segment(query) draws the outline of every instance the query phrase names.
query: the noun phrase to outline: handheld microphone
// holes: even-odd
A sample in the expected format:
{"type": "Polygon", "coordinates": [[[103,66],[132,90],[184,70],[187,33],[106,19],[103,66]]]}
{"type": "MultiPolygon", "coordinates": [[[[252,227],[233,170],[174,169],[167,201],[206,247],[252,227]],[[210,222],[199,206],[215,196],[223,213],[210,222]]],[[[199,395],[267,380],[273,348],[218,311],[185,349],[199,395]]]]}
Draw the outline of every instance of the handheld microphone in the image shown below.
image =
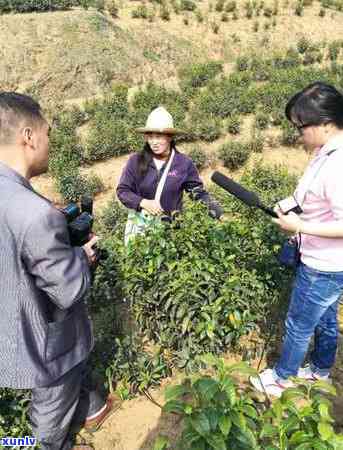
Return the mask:
{"type": "Polygon", "coordinates": [[[246,189],[242,186],[231,179],[227,177],[221,173],[216,171],[212,174],[211,180],[219,186],[233,195],[247,205],[251,207],[255,207],[260,209],[269,215],[276,218],[278,217],[275,211],[267,206],[263,205],[256,193],[253,192],[246,189]]]}

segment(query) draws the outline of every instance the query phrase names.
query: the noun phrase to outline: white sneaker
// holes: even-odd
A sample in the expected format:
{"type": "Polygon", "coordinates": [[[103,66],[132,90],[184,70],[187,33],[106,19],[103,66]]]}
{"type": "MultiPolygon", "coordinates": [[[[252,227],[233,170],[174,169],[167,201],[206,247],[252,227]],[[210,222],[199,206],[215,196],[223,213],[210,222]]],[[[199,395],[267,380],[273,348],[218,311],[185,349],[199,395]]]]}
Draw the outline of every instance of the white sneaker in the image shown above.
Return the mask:
{"type": "Polygon", "coordinates": [[[297,376],[299,378],[305,379],[305,380],[314,382],[317,381],[325,381],[329,383],[332,383],[332,381],[329,375],[330,374],[325,375],[321,375],[317,373],[312,370],[310,365],[306,365],[304,368],[300,368],[298,371],[297,376]]]}
{"type": "Polygon", "coordinates": [[[264,393],[266,392],[269,395],[277,397],[280,397],[283,391],[288,388],[294,387],[294,383],[289,380],[285,380],[278,377],[273,369],[267,369],[260,373],[258,377],[250,377],[250,382],[255,388],[257,390],[264,393]]]}

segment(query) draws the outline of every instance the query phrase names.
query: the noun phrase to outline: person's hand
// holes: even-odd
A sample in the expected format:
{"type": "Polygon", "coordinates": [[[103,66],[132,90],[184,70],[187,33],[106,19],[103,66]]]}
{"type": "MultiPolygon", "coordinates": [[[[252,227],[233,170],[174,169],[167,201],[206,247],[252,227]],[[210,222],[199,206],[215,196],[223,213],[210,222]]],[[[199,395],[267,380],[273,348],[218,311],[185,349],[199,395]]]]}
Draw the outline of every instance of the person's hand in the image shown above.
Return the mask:
{"type": "Polygon", "coordinates": [[[154,215],[159,215],[163,213],[163,210],[159,202],[155,200],[142,199],[142,200],[140,203],[141,208],[148,212],[149,214],[154,215]]]}
{"type": "Polygon", "coordinates": [[[85,244],[83,245],[83,249],[85,250],[88,260],[89,264],[91,265],[95,263],[97,259],[97,254],[94,248],[93,248],[98,241],[99,239],[99,237],[95,235],[92,235],[91,239],[85,244]]]}
{"type": "Polygon", "coordinates": [[[279,218],[273,218],[272,221],[278,225],[282,230],[287,231],[291,233],[298,233],[300,232],[304,222],[302,221],[298,215],[293,212],[288,213],[287,215],[283,214],[282,213],[279,207],[275,207],[274,210],[277,214],[279,218]]]}

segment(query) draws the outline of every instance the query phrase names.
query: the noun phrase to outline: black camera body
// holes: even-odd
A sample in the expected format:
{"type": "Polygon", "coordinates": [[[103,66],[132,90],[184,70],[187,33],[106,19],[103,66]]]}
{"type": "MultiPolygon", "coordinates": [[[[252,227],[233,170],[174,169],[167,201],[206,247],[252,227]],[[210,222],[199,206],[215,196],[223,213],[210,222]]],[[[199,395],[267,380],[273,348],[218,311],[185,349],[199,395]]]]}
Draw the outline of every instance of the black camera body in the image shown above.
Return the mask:
{"type": "Polygon", "coordinates": [[[92,231],[93,223],[93,202],[92,198],[88,197],[82,197],[81,202],[81,209],[77,203],[71,203],[61,210],[65,216],[67,220],[68,229],[70,240],[71,246],[77,246],[81,247],[89,241],[89,237],[92,231]]]}

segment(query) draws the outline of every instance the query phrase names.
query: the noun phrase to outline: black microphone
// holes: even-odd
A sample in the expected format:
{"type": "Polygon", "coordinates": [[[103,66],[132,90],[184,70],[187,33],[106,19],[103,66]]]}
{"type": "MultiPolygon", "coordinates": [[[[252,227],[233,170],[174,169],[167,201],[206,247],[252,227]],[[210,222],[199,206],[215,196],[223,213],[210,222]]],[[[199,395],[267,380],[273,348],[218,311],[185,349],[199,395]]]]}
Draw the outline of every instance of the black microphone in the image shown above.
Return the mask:
{"type": "Polygon", "coordinates": [[[214,172],[211,178],[212,181],[233,195],[246,204],[251,207],[255,207],[260,209],[269,215],[273,217],[278,217],[275,211],[267,206],[263,205],[256,193],[250,191],[246,189],[242,186],[226,176],[219,172],[214,172]]]}

